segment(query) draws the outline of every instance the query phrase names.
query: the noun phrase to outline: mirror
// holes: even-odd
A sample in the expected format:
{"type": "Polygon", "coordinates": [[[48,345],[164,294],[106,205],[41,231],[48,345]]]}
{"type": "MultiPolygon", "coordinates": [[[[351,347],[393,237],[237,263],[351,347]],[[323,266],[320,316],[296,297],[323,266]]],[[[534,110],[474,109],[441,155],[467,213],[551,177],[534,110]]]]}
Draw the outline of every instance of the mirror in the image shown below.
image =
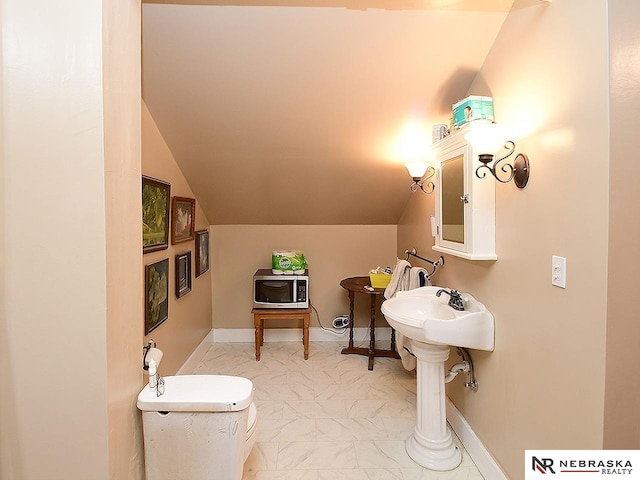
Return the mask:
{"type": "Polygon", "coordinates": [[[464,156],[460,155],[442,163],[441,168],[442,202],[442,239],[447,241],[464,244],[464,179],[463,175],[464,167],[464,156]]]}

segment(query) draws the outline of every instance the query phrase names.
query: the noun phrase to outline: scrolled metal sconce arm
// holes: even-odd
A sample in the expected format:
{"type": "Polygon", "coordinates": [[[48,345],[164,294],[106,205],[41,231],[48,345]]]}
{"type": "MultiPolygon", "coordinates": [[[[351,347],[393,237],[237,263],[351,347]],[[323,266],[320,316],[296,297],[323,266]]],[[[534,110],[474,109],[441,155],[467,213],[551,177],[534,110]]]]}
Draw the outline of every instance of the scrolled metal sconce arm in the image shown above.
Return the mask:
{"type": "Polygon", "coordinates": [[[429,166],[426,171],[425,176],[421,177],[413,177],[413,182],[410,186],[411,191],[416,192],[419,188],[424,194],[429,194],[433,193],[435,189],[435,184],[431,181],[427,181],[436,175],[436,171],[435,167],[429,166]]]}
{"type": "Polygon", "coordinates": [[[497,159],[491,166],[489,165],[494,159],[494,155],[488,154],[479,154],[478,159],[483,164],[476,169],[476,177],[485,179],[486,173],[483,169],[487,169],[498,182],[503,183],[508,183],[513,180],[518,188],[524,188],[528,181],[530,168],[528,159],[526,155],[521,153],[516,156],[513,164],[507,163],[500,165],[500,169],[503,173],[508,175],[508,178],[502,179],[498,176],[497,169],[500,163],[504,161],[514,153],[515,149],[515,143],[509,139],[504,146],[508,152],[503,156],[497,159]]]}

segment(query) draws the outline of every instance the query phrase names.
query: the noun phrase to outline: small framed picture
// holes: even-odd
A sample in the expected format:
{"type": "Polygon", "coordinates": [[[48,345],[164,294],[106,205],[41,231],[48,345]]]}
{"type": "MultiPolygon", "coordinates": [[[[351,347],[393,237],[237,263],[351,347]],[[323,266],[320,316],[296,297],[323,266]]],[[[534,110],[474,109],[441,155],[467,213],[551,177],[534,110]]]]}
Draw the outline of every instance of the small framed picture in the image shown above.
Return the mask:
{"type": "Polygon", "coordinates": [[[171,240],[172,244],[176,244],[194,239],[195,223],[195,199],[192,198],[180,197],[175,196],[172,200],[172,231],[171,240]]]}
{"type": "Polygon", "coordinates": [[[169,258],[167,258],[145,266],[145,335],[147,335],[161,324],[168,319],[168,315],[169,265],[169,258]]]}
{"type": "Polygon", "coordinates": [[[175,278],[176,298],[181,298],[192,290],[192,278],[191,271],[192,273],[191,260],[191,251],[174,256],[175,258],[175,278]]]}
{"type": "Polygon", "coordinates": [[[196,232],[195,231],[196,242],[195,259],[196,267],[195,276],[197,277],[205,273],[209,268],[209,234],[208,230],[201,230],[196,232]]]}
{"type": "Polygon", "coordinates": [[[146,176],[142,176],[142,225],[143,247],[143,254],[168,248],[169,220],[170,184],[166,182],[146,176]]]}

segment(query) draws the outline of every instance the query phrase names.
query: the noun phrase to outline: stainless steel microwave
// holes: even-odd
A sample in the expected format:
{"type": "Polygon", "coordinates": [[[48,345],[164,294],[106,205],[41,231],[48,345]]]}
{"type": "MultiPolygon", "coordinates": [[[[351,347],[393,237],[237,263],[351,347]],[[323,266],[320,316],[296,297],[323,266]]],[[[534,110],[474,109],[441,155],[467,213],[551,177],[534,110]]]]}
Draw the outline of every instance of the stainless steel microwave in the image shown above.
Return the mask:
{"type": "Polygon", "coordinates": [[[258,269],[254,275],[253,280],[253,292],[254,308],[288,308],[305,309],[309,307],[308,291],[309,285],[309,281],[308,270],[302,275],[283,274],[279,275],[273,274],[270,269],[258,269]]]}

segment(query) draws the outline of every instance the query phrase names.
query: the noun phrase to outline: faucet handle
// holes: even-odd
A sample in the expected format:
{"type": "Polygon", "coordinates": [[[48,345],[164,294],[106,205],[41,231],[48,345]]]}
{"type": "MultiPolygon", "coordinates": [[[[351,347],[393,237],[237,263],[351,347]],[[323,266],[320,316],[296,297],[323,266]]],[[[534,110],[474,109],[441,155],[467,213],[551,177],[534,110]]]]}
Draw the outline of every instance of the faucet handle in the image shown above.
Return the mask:
{"type": "Polygon", "coordinates": [[[442,293],[447,293],[450,297],[448,304],[450,306],[456,310],[460,311],[464,311],[464,303],[461,294],[457,290],[451,289],[449,292],[445,289],[441,289],[436,292],[436,297],[440,297],[442,293]]]}
{"type": "Polygon", "coordinates": [[[446,290],[448,289],[444,288],[441,288],[436,292],[436,296],[439,297],[440,297],[442,293],[445,293],[452,297],[455,296],[460,296],[460,294],[457,290],[453,289],[446,290]]]}

